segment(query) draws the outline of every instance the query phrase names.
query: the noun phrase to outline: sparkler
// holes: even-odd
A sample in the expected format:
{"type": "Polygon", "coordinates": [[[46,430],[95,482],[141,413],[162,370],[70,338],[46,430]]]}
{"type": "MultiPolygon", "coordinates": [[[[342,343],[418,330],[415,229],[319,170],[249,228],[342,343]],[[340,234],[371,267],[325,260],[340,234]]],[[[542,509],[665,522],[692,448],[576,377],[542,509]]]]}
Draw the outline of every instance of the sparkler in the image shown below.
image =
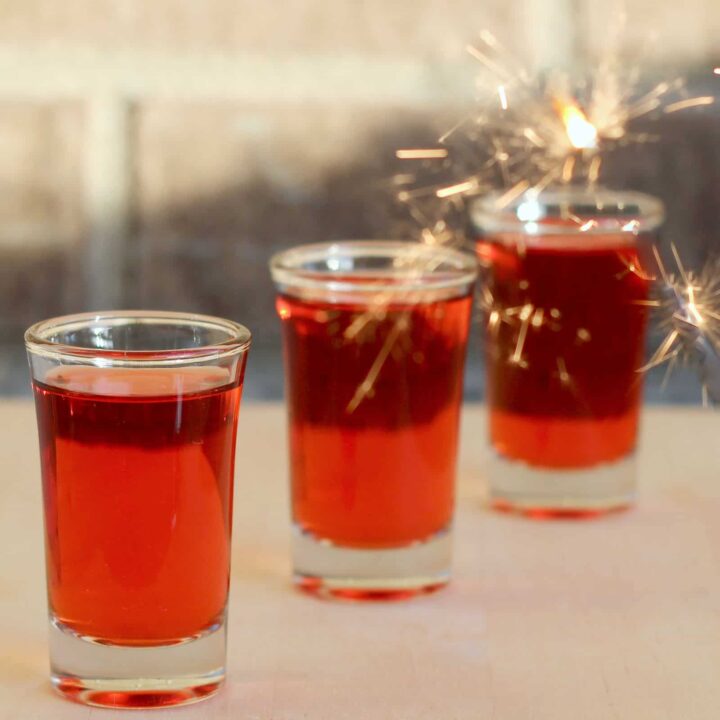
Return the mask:
{"type": "MultiPolygon", "coordinates": [[[[712,96],[689,97],[683,80],[679,78],[657,83],[643,90],[640,70],[626,65],[618,50],[624,22],[620,22],[606,44],[607,52],[589,73],[574,74],[560,68],[543,73],[532,73],[506,50],[491,32],[481,31],[477,42],[467,46],[467,51],[481,65],[476,81],[479,97],[479,108],[438,138],[437,148],[404,149],[397,152],[398,159],[415,162],[414,172],[397,175],[397,184],[402,186],[397,198],[409,207],[412,216],[423,215],[430,230],[465,199],[501,187],[507,190],[499,202],[510,202],[524,193],[536,193],[551,185],[572,183],[593,186],[599,181],[605,155],[620,145],[647,142],[654,139],[648,132],[633,132],[632,123],[640,118],[672,113],[710,105],[715,101],[712,96]]],[[[456,233],[461,239],[462,229],[457,226],[456,233]]]]}
{"type": "MultiPolygon", "coordinates": [[[[438,138],[438,146],[448,151],[441,158],[419,150],[416,156],[400,150],[396,157],[415,162],[414,171],[397,184],[401,186],[398,198],[422,226],[422,237],[460,244],[465,242],[463,226],[454,225],[451,220],[465,207],[465,200],[502,188],[502,192],[495,192],[497,210],[501,210],[522,197],[528,198],[527,209],[532,209],[533,199],[548,187],[570,185],[585,187],[591,193],[601,179],[604,157],[616,147],[656,140],[650,133],[634,131],[633,122],[711,105],[715,99],[711,96],[690,97],[682,79],[664,80],[644,89],[639,68],[628,66],[618,52],[624,21],[621,13],[606,46],[606,55],[588,72],[576,75],[562,69],[533,74],[506,50],[494,35],[486,30],[466,50],[481,65],[476,82],[480,97],[479,108],[438,138]]],[[[490,333],[504,322],[517,326],[517,344],[509,361],[523,368],[523,350],[528,331],[545,326],[552,318],[536,315],[544,309],[535,307],[501,308],[486,294],[480,298],[490,333]]],[[[577,224],[579,232],[593,232],[598,224],[593,218],[567,216],[566,221],[577,224]]],[[[631,233],[640,231],[633,219],[616,230],[631,233]]],[[[673,342],[690,342],[689,327],[673,342]]],[[[642,273],[641,269],[633,267],[626,272],[642,273]]],[[[517,217],[530,224],[533,217],[517,217]]]]}
{"type": "Polygon", "coordinates": [[[686,270],[675,247],[671,247],[677,270],[669,273],[656,250],[655,255],[658,271],[658,297],[648,302],[651,307],[655,308],[659,316],[658,326],[665,331],[664,338],[646,366],[640,370],[646,371],[663,364],[667,366],[665,382],[679,363],[690,363],[697,367],[702,386],[704,404],[718,405],[720,401],[720,263],[717,259],[707,263],[699,273],[686,270]]]}
{"type": "MultiPolygon", "coordinates": [[[[533,74],[488,31],[481,31],[478,42],[467,46],[468,53],[481,65],[476,82],[480,97],[478,109],[443,133],[432,147],[397,149],[396,157],[411,168],[394,176],[397,197],[420,229],[420,240],[426,244],[465,245],[466,201],[475,196],[503,187],[495,202],[500,210],[525,194],[530,200],[549,186],[578,184],[593,188],[599,182],[605,155],[617,146],[651,141],[652,135],[633,131],[632,123],[642,117],[658,116],[710,105],[715,101],[711,96],[689,97],[682,78],[659,82],[643,90],[639,69],[627,67],[617,49],[622,27],[620,22],[613,37],[606,42],[607,53],[591,72],[578,76],[561,69],[533,74]]],[[[487,296],[481,303],[486,312],[490,331],[505,322],[518,325],[518,343],[509,361],[523,368],[523,347],[529,331],[558,321],[536,307],[497,308],[487,296]]],[[[390,333],[386,343],[347,409],[351,413],[372,391],[374,380],[407,328],[400,325],[390,333]]],[[[673,353],[681,337],[686,346],[692,335],[687,328],[670,342],[666,352],[673,353]]],[[[597,223],[591,218],[575,218],[580,232],[591,232],[597,223]]],[[[571,385],[564,359],[558,357],[558,376],[563,385],[571,385]]],[[[710,342],[702,332],[694,344],[710,342]]],[[[633,233],[634,228],[627,226],[621,230],[633,233]]],[[[720,367],[717,393],[720,398],[720,367]]],[[[374,315],[372,309],[363,322],[374,315]]]]}
{"type": "MultiPolygon", "coordinates": [[[[702,387],[704,404],[712,403],[716,407],[720,401],[720,262],[716,260],[709,261],[698,274],[686,271],[674,246],[673,253],[678,270],[678,274],[668,274],[660,258],[656,256],[663,284],[663,298],[654,302],[664,316],[661,324],[667,329],[667,334],[650,362],[650,366],[667,363],[667,378],[678,361],[692,362],[697,365],[702,387]]],[[[720,76],[720,67],[713,69],[714,74],[720,76]]]]}

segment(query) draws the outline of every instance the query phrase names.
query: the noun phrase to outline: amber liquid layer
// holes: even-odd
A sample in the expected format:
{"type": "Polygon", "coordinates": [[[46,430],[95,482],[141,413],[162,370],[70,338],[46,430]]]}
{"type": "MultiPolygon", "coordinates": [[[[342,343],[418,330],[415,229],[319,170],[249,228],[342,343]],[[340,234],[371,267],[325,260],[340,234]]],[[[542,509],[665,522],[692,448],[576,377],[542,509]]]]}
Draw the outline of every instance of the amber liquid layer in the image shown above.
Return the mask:
{"type": "Polygon", "coordinates": [[[487,309],[488,327],[486,360],[491,443],[501,456],[545,468],[581,468],[618,460],[634,450],[637,434],[642,375],[638,371],[642,365],[647,312],[648,280],[640,269],[639,246],[623,234],[598,236],[542,236],[529,243],[520,238],[504,237],[477,245],[482,259],[489,264],[487,287],[493,300],[487,309]]]}
{"type": "Polygon", "coordinates": [[[464,297],[411,305],[389,304],[382,316],[368,317],[366,305],[319,303],[282,295],[276,303],[284,331],[290,430],[292,499],[294,520],[303,531],[341,545],[360,548],[392,548],[427,539],[448,526],[453,513],[458,424],[471,298],[464,297]],[[386,355],[368,393],[356,406],[352,401],[368,374],[382,355],[386,355]],[[398,333],[398,323],[406,323],[398,333]]]}
{"type": "Polygon", "coordinates": [[[200,634],[222,621],[228,593],[235,430],[241,389],[222,368],[128,370],[62,366],[34,386],[40,437],[46,525],[46,553],[49,602],[54,618],[77,634],[110,643],[141,646],[177,642],[200,634]]]}

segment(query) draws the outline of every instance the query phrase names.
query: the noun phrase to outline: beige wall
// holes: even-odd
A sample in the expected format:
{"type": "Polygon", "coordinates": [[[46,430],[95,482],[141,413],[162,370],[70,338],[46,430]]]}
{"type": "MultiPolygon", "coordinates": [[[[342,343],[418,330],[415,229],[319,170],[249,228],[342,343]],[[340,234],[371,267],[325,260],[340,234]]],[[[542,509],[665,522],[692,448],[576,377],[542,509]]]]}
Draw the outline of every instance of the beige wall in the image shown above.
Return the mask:
{"type": "Polygon", "coordinates": [[[621,46],[629,55],[639,59],[644,58],[647,62],[668,65],[688,64],[709,65],[720,60],[720,3],[715,0],[628,0],[624,3],[613,0],[609,2],[599,2],[595,0],[583,0],[583,11],[581,15],[580,32],[584,45],[590,54],[600,54],[607,43],[607,33],[603,30],[607,26],[609,10],[614,4],[625,7],[627,18],[621,46]]]}
{"type": "Polygon", "coordinates": [[[4,244],[20,248],[35,244],[61,244],[69,242],[78,237],[82,226],[82,176],[81,161],[83,116],[80,101],[26,102],[4,98],[0,103],[0,225],[0,238],[4,244]]]}
{"type": "Polygon", "coordinates": [[[110,50],[131,47],[144,50],[182,52],[194,51],[279,53],[283,54],[317,52],[369,52],[395,55],[403,53],[424,54],[435,44],[443,45],[474,26],[501,22],[512,15],[507,2],[468,0],[288,0],[262,3],[255,0],[88,0],[3,0],[0,42],[18,44],[53,43],[101,47],[110,50]]]}
{"type": "MultiPolygon", "coordinates": [[[[531,62],[541,65],[599,52],[606,43],[611,3],[583,0],[288,0],[278,3],[235,0],[0,0],[0,247],[48,248],[61,246],[78,252],[77,268],[88,286],[88,304],[112,305],[118,298],[121,280],[110,277],[128,236],[150,215],[243,181],[251,164],[266,163],[265,171],[278,182],[303,186],[317,181],[327,167],[366,152],[362,139],[378,125],[397,123],[400,109],[437,113],[472,96],[472,66],[462,49],[480,28],[489,28],[531,62]]],[[[714,0],[629,0],[627,47],[654,27],[658,36],[647,58],[649,62],[709,64],[720,48],[720,4],[714,0]]]]}

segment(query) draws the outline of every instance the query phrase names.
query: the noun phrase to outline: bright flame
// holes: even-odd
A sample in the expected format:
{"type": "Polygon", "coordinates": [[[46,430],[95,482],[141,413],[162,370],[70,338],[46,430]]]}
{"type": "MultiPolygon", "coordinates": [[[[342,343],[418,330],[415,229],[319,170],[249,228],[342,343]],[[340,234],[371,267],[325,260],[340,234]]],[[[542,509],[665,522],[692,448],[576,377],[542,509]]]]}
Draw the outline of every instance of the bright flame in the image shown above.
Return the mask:
{"type": "Polygon", "coordinates": [[[556,101],[556,107],[564,125],[570,142],[573,147],[577,149],[592,149],[597,147],[598,132],[594,125],[589,121],[584,113],[576,104],[569,102],[556,101]]]}

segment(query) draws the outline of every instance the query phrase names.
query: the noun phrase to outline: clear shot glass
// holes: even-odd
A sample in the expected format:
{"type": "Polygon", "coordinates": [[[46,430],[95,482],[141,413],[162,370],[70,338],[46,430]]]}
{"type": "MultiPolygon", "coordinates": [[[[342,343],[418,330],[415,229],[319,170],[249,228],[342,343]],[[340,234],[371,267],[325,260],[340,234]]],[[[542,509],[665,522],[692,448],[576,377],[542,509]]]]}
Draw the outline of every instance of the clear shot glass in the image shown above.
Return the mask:
{"type": "Polygon", "coordinates": [[[488,474],[491,503],[498,508],[517,511],[534,516],[592,516],[631,505],[636,491],[635,454],[642,393],[642,368],[647,321],[647,301],[651,278],[648,272],[652,235],[664,218],[661,202],[639,193],[568,187],[522,196],[509,205],[501,205],[499,196],[491,195],[477,200],[470,211],[478,235],[477,250],[483,272],[482,304],[486,322],[486,384],[491,452],[488,474]]]}
{"type": "Polygon", "coordinates": [[[140,311],[73,315],[34,324],[25,334],[37,412],[44,498],[51,679],[55,689],[68,698],[90,705],[133,708],[177,705],[199,700],[215,693],[225,678],[226,619],[229,579],[235,438],[246,356],[250,343],[250,331],[232,322],[201,315],[140,311]]]}
{"type": "Polygon", "coordinates": [[[284,340],[290,448],[294,578],[298,586],[314,593],[359,599],[403,597],[436,589],[449,580],[459,417],[476,260],[455,250],[418,244],[383,241],[354,241],[295,247],[270,260],[284,340]]]}

